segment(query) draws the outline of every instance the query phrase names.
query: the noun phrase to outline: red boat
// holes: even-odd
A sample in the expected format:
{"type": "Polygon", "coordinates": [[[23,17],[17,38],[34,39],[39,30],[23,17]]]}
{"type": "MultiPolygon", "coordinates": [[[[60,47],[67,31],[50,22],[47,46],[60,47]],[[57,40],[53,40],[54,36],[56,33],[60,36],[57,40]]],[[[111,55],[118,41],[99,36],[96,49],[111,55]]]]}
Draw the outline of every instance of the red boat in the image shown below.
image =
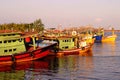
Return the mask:
{"type": "Polygon", "coordinates": [[[23,36],[19,33],[1,33],[0,36],[0,52],[1,50],[0,57],[0,64],[9,64],[7,63],[11,64],[10,63],[22,62],[27,61],[34,60],[45,57],[46,56],[50,53],[51,48],[56,45],[56,42],[45,41],[40,39],[37,39],[36,34],[35,35],[31,35],[23,36]]]}

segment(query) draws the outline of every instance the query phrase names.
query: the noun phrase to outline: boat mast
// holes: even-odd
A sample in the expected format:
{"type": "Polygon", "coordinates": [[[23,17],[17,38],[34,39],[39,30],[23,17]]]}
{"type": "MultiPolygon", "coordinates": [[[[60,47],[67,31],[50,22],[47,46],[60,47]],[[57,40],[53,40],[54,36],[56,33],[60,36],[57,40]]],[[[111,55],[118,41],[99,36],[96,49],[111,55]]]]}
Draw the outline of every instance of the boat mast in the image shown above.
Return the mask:
{"type": "Polygon", "coordinates": [[[112,28],[112,35],[114,35],[114,28],[112,28]]]}
{"type": "Polygon", "coordinates": [[[35,35],[32,36],[33,43],[34,51],[36,49],[35,40],[35,35]]]}

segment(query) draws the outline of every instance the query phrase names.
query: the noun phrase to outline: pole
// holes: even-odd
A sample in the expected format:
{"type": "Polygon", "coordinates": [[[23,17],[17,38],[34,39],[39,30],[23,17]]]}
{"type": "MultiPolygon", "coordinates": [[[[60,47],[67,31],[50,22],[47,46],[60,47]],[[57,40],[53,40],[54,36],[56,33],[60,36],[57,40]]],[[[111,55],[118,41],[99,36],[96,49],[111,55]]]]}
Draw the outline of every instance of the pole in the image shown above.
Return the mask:
{"type": "Polygon", "coordinates": [[[34,51],[36,48],[35,41],[35,37],[33,35],[32,37],[33,43],[34,51]]]}

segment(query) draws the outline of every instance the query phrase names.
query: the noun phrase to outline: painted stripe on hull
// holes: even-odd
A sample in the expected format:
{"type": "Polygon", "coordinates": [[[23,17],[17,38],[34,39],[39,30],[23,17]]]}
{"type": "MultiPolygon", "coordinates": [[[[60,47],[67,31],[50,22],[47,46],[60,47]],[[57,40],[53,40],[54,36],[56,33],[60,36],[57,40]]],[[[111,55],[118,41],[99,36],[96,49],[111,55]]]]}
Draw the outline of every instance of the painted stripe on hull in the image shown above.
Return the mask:
{"type": "Polygon", "coordinates": [[[16,55],[18,54],[14,55],[14,59],[13,61],[13,56],[12,55],[8,56],[4,56],[0,57],[0,64],[10,64],[14,62],[21,62],[34,60],[47,56],[49,54],[50,50],[49,49],[44,51],[38,50],[37,50],[32,53],[33,55],[32,57],[31,53],[27,53],[29,52],[20,54],[16,55]]]}

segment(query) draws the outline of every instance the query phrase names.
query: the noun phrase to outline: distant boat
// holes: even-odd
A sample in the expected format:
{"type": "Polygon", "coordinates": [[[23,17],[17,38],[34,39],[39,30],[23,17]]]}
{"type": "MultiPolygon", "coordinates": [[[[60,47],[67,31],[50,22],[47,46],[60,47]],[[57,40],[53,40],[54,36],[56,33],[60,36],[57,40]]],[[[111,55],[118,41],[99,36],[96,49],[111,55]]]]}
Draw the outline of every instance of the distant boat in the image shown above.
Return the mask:
{"type": "Polygon", "coordinates": [[[115,41],[117,37],[117,35],[110,35],[112,36],[102,37],[102,42],[115,42],[115,41]]]}
{"type": "Polygon", "coordinates": [[[96,35],[94,36],[96,44],[98,42],[102,42],[102,37],[104,36],[100,35],[96,35]]]}
{"type": "Polygon", "coordinates": [[[112,28],[112,35],[106,36],[104,36],[104,30],[102,30],[102,34],[98,35],[93,36],[95,37],[95,42],[115,42],[115,41],[117,37],[116,33],[115,35],[114,32],[114,28],[112,28]]]}
{"type": "Polygon", "coordinates": [[[99,35],[93,37],[95,37],[95,42],[115,42],[115,41],[117,37],[117,35],[115,33],[114,35],[106,36],[99,35]]]}
{"type": "Polygon", "coordinates": [[[8,63],[10,64],[16,62],[22,62],[27,61],[34,60],[45,57],[46,56],[50,53],[51,47],[52,47],[57,44],[53,42],[46,42],[43,40],[37,39],[36,35],[38,34],[30,35],[21,35],[21,33],[16,33],[10,32],[12,33],[0,33],[0,64],[8,64],[8,63]]]}

